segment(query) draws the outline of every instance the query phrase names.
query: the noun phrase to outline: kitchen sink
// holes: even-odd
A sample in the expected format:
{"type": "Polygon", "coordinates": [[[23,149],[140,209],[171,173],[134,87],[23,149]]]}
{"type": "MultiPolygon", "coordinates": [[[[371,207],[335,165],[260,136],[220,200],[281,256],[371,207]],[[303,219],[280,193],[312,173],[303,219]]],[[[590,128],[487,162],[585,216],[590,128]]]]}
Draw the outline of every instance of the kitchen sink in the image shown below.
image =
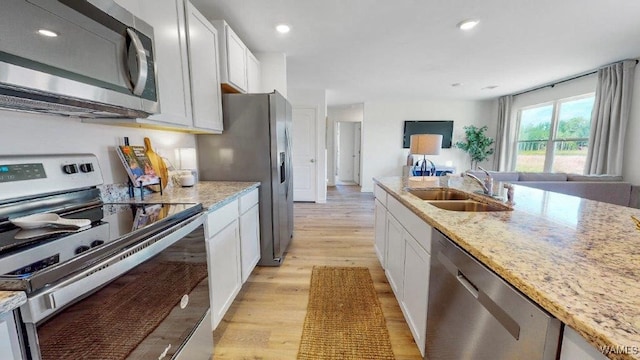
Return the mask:
{"type": "Polygon", "coordinates": [[[466,193],[458,190],[447,188],[439,188],[435,189],[408,189],[407,191],[412,194],[423,200],[466,200],[470,198],[466,193]]]}
{"type": "Polygon", "coordinates": [[[432,205],[441,209],[452,211],[473,212],[481,212],[504,211],[508,211],[513,210],[507,206],[503,206],[496,204],[488,204],[475,201],[471,200],[458,200],[456,201],[428,201],[428,203],[432,205]]]}

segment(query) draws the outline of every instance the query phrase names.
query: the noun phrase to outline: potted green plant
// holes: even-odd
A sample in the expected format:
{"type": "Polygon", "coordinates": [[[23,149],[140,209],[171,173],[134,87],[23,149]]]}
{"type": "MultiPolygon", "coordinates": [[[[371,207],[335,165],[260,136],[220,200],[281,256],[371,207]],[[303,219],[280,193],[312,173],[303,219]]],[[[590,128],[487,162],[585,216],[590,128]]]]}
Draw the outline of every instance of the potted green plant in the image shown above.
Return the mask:
{"type": "Polygon", "coordinates": [[[464,126],[466,141],[459,141],[455,143],[456,147],[468,153],[471,158],[471,168],[476,169],[479,162],[486,160],[494,153],[494,149],[490,147],[495,143],[493,139],[483,133],[488,129],[487,125],[479,128],[470,124],[470,126],[464,126]]]}

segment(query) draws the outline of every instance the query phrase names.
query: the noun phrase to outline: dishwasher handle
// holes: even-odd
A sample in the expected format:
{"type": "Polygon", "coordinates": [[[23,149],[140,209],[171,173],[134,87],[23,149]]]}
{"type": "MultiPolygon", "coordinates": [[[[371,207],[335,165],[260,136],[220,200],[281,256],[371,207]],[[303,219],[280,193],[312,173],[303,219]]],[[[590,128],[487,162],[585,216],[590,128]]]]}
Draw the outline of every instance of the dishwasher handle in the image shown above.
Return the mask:
{"type": "Polygon", "coordinates": [[[456,279],[477,299],[479,296],[479,292],[478,287],[471,282],[458,268],[456,279]]]}

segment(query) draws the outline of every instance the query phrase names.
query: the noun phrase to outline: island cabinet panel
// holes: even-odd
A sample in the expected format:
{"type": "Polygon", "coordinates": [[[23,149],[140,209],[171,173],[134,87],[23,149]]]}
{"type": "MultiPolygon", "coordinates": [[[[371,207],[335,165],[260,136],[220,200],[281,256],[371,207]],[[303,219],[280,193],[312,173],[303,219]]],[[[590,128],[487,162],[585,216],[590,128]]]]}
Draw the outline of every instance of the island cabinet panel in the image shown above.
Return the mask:
{"type": "Polygon", "coordinates": [[[402,226],[398,220],[394,218],[391,214],[387,214],[387,251],[386,262],[387,266],[385,270],[385,273],[394,292],[399,301],[401,301],[403,290],[404,262],[404,247],[405,243],[404,238],[404,232],[402,226]]]}
{"type": "Polygon", "coordinates": [[[429,288],[431,238],[432,228],[424,221],[407,208],[395,198],[386,194],[383,189],[376,186],[376,249],[386,246],[385,267],[385,273],[392,288],[417,345],[423,356],[425,351],[427,320],[428,292],[429,288]],[[378,218],[382,218],[386,218],[384,236],[379,239],[378,232],[378,218]],[[386,209],[382,204],[378,199],[386,199],[386,209]],[[383,216],[383,209],[386,211],[383,216]]]}
{"type": "Polygon", "coordinates": [[[386,257],[387,247],[386,232],[387,212],[386,208],[376,197],[374,207],[375,205],[375,219],[374,217],[375,225],[374,224],[375,231],[374,235],[375,239],[375,243],[374,246],[376,254],[380,262],[383,269],[386,269],[386,257]]]}
{"type": "Polygon", "coordinates": [[[387,195],[386,191],[376,184],[374,185],[375,205],[375,230],[374,237],[375,239],[374,248],[383,269],[386,269],[387,239],[386,228],[387,230],[387,210],[386,206],[387,202],[387,195]]]}
{"type": "MultiPolygon", "coordinates": [[[[601,351],[590,344],[579,334],[574,330],[565,324],[564,329],[562,343],[560,356],[560,360],[605,360],[608,358],[601,351]]],[[[623,351],[626,349],[609,349],[610,353],[616,350],[623,351]]],[[[634,349],[629,349],[627,350],[631,351],[634,349]]]]}
{"type": "Polygon", "coordinates": [[[426,337],[428,296],[429,286],[430,254],[418,243],[414,237],[407,233],[405,235],[405,259],[403,295],[401,307],[413,336],[415,341],[419,348],[422,355],[425,353],[426,337]]]}
{"type": "Polygon", "coordinates": [[[24,359],[20,345],[18,331],[14,317],[14,311],[10,311],[0,314],[0,349],[2,354],[0,358],[8,360],[17,360],[24,359]]]}

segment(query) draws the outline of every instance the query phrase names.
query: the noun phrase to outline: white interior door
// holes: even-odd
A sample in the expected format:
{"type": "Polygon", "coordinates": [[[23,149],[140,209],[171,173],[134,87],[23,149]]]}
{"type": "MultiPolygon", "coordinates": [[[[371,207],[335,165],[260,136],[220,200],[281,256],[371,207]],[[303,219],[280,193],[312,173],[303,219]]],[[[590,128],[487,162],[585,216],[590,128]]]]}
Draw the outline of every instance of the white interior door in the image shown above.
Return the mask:
{"type": "Polygon", "coordinates": [[[354,168],[353,173],[354,173],[353,177],[355,184],[360,184],[360,162],[361,156],[360,158],[361,148],[361,123],[356,123],[354,130],[354,143],[353,166],[354,168]]]}
{"type": "Polygon", "coordinates": [[[292,128],[293,132],[292,136],[293,174],[293,197],[294,201],[308,201],[315,202],[317,191],[317,144],[316,140],[317,136],[317,111],[315,107],[294,107],[292,111],[292,128]]]}
{"type": "Polygon", "coordinates": [[[340,122],[339,145],[339,163],[338,180],[342,182],[353,183],[354,181],[354,167],[353,163],[354,159],[354,123],[350,122],[340,122]]]}

